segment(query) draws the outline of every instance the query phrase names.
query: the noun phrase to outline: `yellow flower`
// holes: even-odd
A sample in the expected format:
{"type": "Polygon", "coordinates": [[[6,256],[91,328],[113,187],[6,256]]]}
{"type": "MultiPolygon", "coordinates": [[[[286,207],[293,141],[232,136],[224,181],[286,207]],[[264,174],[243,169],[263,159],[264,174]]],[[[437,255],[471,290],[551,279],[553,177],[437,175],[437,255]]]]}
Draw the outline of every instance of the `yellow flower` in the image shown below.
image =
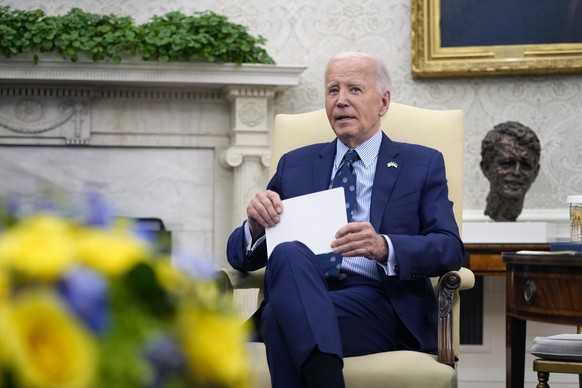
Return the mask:
{"type": "Polygon", "coordinates": [[[153,262],[153,268],[160,283],[165,290],[178,295],[184,295],[192,291],[193,283],[194,283],[192,278],[177,270],[173,265],[170,258],[163,258],[153,262]]]}
{"type": "MultiPolygon", "coordinates": [[[[9,358],[7,343],[9,338],[8,333],[6,322],[7,319],[8,303],[7,301],[0,301],[0,366],[6,366],[9,358]]],[[[0,387],[4,386],[0,380],[0,387]]]]}
{"type": "Polygon", "coordinates": [[[5,303],[10,293],[10,282],[9,278],[6,273],[2,268],[0,265],[0,305],[1,307],[3,303],[5,303]]]}
{"type": "Polygon", "coordinates": [[[248,339],[248,328],[242,324],[240,317],[234,314],[223,314],[213,311],[194,309],[183,311],[181,318],[182,327],[185,334],[183,345],[186,356],[191,377],[195,382],[210,383],[228,387],[248,387],[250,383],[250,376],[245,349],[245,344],[248,339]]]}
{"type": "Polygon", "coordinates": [[[97,352],[96,343],[86,330],[65,308],[54,293],[48,289],[24,290],[15,300],[8,313],[7,327],[10,354],[13,358],[20,385],[24,387],[62,388],[69,387],[79,388],[90,386],[93,382],[97,365],[97,352]]]}
{"type": "Polygon", "coordinates": [[[106,230],[94,228],[85,228],[79,231],[77,238],[77,250],[79,257],[83,262],[108,276],[114,276],[123,274],[133,267],[139,262],[147,258],[148,252],[148,246],[146,242],[131,234],[128,230],[120,228],[115,228],[106,230]]]}
{"type": "MultiPolygon", "coordinates": [[[[9,279],[4,270],[0,266],[0,366],[5,365],[6,360],[7,358],[6,341],[4,337],[6,336],[5,324],[6,318],[6,312],[8,308],[8,304],[9,302],[8,297],[10,293],[10,288],[9,279]]],[[[2,386],[0,383],[0,387],[2,386]]]]}
{"type": "Polygon", "coordinates": [[[25,220],[0,235],[0,267],[6,267],[23,273],[33,278],[50,281],[54,280],[68,268],[75,260],[75,252],[72,237],[72,228],[70,223],[63,219],[49,215],[40,214],[25,220]]]}
{"type": "MultiPolygon", "coordinates": [[[[0,266],[0,367],[5,364],[7,359],[6,338],[6,331],[5,327],[6,317],[6,312],[8,308],[10,290],[10,286],[9,279],[4,270],[0,266]]],[[[0,388],[2,385],[0,381],[0,388]]]]}

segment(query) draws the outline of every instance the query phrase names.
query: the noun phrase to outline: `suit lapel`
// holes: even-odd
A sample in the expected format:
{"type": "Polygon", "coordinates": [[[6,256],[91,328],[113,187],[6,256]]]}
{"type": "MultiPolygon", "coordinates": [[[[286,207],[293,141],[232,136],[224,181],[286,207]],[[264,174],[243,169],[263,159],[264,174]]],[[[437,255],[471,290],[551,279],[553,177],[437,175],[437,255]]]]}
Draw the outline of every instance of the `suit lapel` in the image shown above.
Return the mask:
{"type": "Polygon", "coordinates": [[[336,140],[325,145],[319,154],[319,159],[313,163],[313,180],[314,192],[325,190],[329,188],[330,179],[333,163],[335,157],[336,145],[336,140]]]}
{"type": "MultiPolygon", "coordinates": [[[[383,134],[378,157],[371,199],[370,216],[370,222],[377,231],[379,229],[383,213],[391,194],[394,184],[401,169],[401,160],[397,158],[399,152],[393,141],[383,134]]],[[[312,181],[314,192],[325,190],[329,188],[330,177],[336,149],[336,140],[326,144],[319,154],[319,159],[313,163],[313,174],[312,181]]]]}
{"type": "Polygon", "coordinates": [[[383,132],[382,141],[380,147],[373,186],[371,199],[370,216],[370,222],[377,231],[379,229],[383,213],[392,192],[392,189],[400,171],[402,162],[397,157],[399,151],[393,142],[383,132]]]}

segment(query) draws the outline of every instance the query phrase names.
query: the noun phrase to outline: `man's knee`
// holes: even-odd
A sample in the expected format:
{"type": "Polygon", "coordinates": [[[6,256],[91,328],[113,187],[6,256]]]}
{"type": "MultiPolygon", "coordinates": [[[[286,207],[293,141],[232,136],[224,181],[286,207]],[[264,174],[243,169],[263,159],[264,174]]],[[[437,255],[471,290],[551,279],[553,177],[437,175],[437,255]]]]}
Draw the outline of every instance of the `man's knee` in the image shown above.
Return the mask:
{"type": "Polygon", "coordinates": [[[273,250],[269,259],[269,264],[272,268],[277,267],[298,264],[304,261],[308,261],[313,254],[309,248],[304,244],[298,241],[289,241],[278,244],[273,250]]]}
{"type": "Polygon", "coordinates": [[[273,278],[277,278],[279,283],[283,279],[301,279],[304,281],[314,276],[323,278],[323,271],[317,261],[315,254],[303,243],[296,241],[282,243],[275,247],[271,255],[267,264],[266,288],[269,288],[273,278]]]}
{"type": "Polygon", "coordinates": [[[290,252],[300,252],[305,250],[309,250],[305,244],[299,241],[289,241],[280,243],[276,246],[274,248],[272,252],[271,256],[276,255],[287,254],[290,252]]]}

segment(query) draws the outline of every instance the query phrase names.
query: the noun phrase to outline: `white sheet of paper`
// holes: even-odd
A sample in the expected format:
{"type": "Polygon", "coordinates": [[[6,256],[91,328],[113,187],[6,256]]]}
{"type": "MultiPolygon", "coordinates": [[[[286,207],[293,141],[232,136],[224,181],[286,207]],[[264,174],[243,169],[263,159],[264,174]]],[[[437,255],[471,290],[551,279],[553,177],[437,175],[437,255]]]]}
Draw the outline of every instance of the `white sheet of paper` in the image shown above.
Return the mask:
{"type": "Polygon", "coordinates": [[[345,209],[345,202],[344,189],[341,187],[283,200],[283,210],[280,221],[276,226],[266,229],[266,235],[267,249],[269,257],[274,248],[280,243],[288,241],[301,241],[316,254],[331,252],[330,244],[335,239],[335,235],[338,229],[347,223],[347,217],[345,209]]]}

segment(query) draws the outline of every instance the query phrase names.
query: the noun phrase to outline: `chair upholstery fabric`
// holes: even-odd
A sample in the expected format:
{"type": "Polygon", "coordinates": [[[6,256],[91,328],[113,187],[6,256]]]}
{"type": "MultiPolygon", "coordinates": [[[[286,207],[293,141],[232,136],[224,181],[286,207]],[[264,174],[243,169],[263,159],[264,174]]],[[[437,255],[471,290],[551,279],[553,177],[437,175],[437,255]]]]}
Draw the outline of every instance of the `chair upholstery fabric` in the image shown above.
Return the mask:
{"type": "MultiPolygon", "coordinates": [[[[397,103],[391,103],[389,110],[382,122],[382,128],[392,140],[419,144],[438,149],[444,155],[449,191],[449,197],[454,203],[453,209],[457,223],[461,229],[464,163],[464,116],[462,110],[439,111],[419,108],[397,103]]],[[[452,388],[457,386],[456,362],[451,360],[450,365],[438,361],[437,356],[413,351],[394,351],[344,359],[344,375],[347,387],[377,387],[420,388],[424,387],[439,388],[452,388]]],[[[276,116],[273,137],[270,175],[274,173],[279,159],[286,152],[304,145],[331,141],[334,136],[324,109],[296,115],[280,114],[276,116]]],[[[452,297],[452,348],[457,356],[459,345],[459,304],[458,291],[472,288],[474,283],[473,272],[463,267],[457,274],[460,284],[452,297]]],[[[249,351],[252,358],[253,373],[255,377],[256,387],[270,387],[269,371],[266,360],[264,343],[249,343],[249,351]]],[[[246,288],[256,286],[261,287],[263,270],[256,271],[258,274],[244,273],[230,269],[221,270],[226,289],[246,288]]],[[[439,355],[449,341],[451,334],[443,335],[439,334],[439,355]]],[[[432,279],[437,294],[438,279],[432,279]]]]}
{"type": "MultiPolygon", "coordinates": [[[[344,376],[346,387],[377,388],[446,388],[457,387],[457,377],[455,369],[436,361],[436,356],[428,354],[405,350],[390,352],[354,357],[345,357],[344,362],[344,376]]],[[[252,370],[254,381],[253,388],[271,388],[265,348],[263,343],[255,343],[248,344],[248,350],[253,359],[252,370]]]]}

